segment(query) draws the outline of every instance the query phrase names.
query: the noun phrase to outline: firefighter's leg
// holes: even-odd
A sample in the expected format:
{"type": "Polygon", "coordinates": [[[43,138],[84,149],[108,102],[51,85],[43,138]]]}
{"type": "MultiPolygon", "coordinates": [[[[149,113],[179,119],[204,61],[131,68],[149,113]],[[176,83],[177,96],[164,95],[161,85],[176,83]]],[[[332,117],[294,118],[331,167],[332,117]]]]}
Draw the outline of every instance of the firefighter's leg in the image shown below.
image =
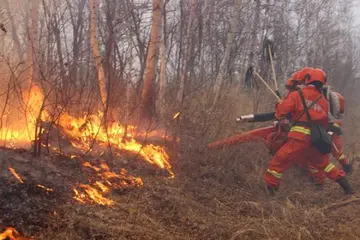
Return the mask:
{"type": "Polygon", "coordinates": [[[340,136],[336,133],[335,132],[332,136],[332,141],[335,146],[332,147],[332,153],[333,155],[338,161],[342,166],[344,170],[346,173],[350,173],[352,169],[352,167],[346,155],[344,154],[343,149],[342,141],[340,136]]]}
{"type": "Polygon", "coordinates": [[[315,182],[315,183],[318,188],[322,188],[322,187],[324,184],[326,176],[323,170],[318,170],[315,166],[310,163],[308,165],[308,169],[310,174],[312,178],[315,182]]]}
{"type": "Polygon", "coordinates": [[[303,154],[306,149],[308,144],[305,142],[293,139],[288,139],[286,143],[280,148],[272,159],[270,160],[268,168],[265,173],[264,176],[269,192],[273,192],[278,189],[280,184],[283,172],[294,164],[299,155],[303,154]]]}
{"type": "Polygon", "coordinates": [[[352,188],[347,179],[345,176],[345,172],[342,170],[338,168],[333,164],[330,162],[329,155],[323,155],[319,152],[313,147],[312,146],[310,150],[309,151],[313,158],[310,163],[320,171],[324,171],[325,175],[330,179],[336,182],[341,186],[345,193],[346,194],[352,194],[353,192],[352,188]]]}

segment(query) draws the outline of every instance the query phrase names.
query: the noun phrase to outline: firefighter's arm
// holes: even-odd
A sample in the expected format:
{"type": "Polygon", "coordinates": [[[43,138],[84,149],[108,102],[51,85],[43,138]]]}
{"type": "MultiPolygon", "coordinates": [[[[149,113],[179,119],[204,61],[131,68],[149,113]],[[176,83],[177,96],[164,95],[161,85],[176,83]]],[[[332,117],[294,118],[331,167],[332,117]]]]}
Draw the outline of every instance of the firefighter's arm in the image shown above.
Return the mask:
{"type": "Polygon", "coordinates": [[[277,104],[276,110],[275,117],[279,120],[286,118],[291,112],[293,112],[296,106],[296,105],[295,93],[290,93],[287,98],[283,99],[283,101],[282,102],[277,104]]]}

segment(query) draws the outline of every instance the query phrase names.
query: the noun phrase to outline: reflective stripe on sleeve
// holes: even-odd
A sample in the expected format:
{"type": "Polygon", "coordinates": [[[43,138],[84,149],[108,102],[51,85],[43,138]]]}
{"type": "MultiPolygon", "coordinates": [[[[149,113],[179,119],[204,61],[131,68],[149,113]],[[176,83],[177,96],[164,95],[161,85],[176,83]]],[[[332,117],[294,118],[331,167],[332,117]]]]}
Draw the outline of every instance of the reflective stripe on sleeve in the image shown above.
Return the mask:
{"type": "Polygon", "coordinates": [[[282,173],[279,173],[273,170],[267,169],[267,172],[271,174],[275,177],[279,179],[281,179],[282,175],[282,173]]]}

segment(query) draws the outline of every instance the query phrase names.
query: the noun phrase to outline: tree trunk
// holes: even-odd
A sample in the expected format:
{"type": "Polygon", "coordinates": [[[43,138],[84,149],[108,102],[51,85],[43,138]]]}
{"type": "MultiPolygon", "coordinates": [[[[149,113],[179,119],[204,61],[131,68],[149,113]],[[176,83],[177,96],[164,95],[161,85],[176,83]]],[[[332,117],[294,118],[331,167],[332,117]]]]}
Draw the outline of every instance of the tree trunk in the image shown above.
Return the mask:
{"type": "Polygon", "coordinates": [[[23,61],[22,60],[23,55],[19,37],[18,36],[16,29],[16,25],[13,17],[11,13],[10,7],[8,1],[9,0],[5,0],[4,2],[6,10],[10,20],[11,28],[11,32],[13,40],[14,40],[15,48],[17,52],[19,58],[19,62],[23,61]]]}
{"type": "Polygon", "coordinates": [[[104,70],[102,64],[101,57],[98,44],[96,37],[96,10],[94,0],[89,0],[90,12],[91,17],[90,22],[91,46],[92,44],[92,53],[96,66],[98,74],[98,84],[99,86],[101,99],[103,104],[104,108],[106,108],[107,100],[107,94],[105,82],[105,77],[104,70]]]}
{"type": "Polygon", "coordinates": [[[214,88],[215,97],[213,103],[213,107],[214,107],[218,100],[220,96],[222,86],[223,86],[225,76],[227,68],[227,63],[229,62],[230,54],[234,49],[236,33],[236,30],[238,26],[238,22],[237,20],[239,12],[240,12],[241,0],[236,0],[232,15],[230,19],[230,29],[227,36],[227,42],[225,51],[224,56],[220,64],[219,72],[216,79],[215,83],[214,88]]]}
{"type": "MultiPolygon", "coordinates": [[[[73,58],[70,67],[69,74],[69,78],[71,82],[75,83],[75,86],[80,85],[81,85],[81,79],[78,79],[78,72],[82,71],[82,66],[78,62],[80,55],[81,45],[83,41],[83,27],[84,23],[83,18],[83,11],[85,6],[86,0],[82,0],[78,1],[77,8],[77,18],[75,22],[75,13],[73,13],[71,3],[67,0],[68,5],[70,13],[70,17],[72,22],[73,34],[73,45],[72,43],[73,58]],[[77,69],[80,68],[80,70],[77,69]]],[[[81,78],[82,74],[79,74],[80,78],[81,78]]]]}
{"type": "Polygon", "coordinates": [[[34,75],[35,62],[34,58],[35,58],[34,54],[36,46],[37,34],[37,30],[38,10],[38,0],[35,0],[31,1],[31,13],[30,20],[31,22],[29,30],[28,54],[28,78],[26,84],[26,89],[29,89],[33,81],[34,75]]]}
{"type": "Polygon", "coordinates": [[[165,11],[165,6],[164,6],[160,8],[164,9],[163,10],[163,14],[162,15],[163,19],[162,24],[162,32],[160,46],[160,66],[159,87],[159,107],[161,117],[164,117],[164,113],[165,107],[164,109],[165,99],[166,78],[166,64],[167,66],[166,59],[166,41],[165,37],[166,31],[165,33],[166,26],[165,22],[166,16],[165,11]]]}
{"type": "Polygon", "coordinates": [[[162,12],[163,0],[153,0],[153,13],[152,18],[150,39],[149,43],[144,75],[144,84],[142,94],[142,107],[141,111],[140,120],[145,122],[145,124],[149,124],[153,118],[155,114],[155,93],[154,88],[156,77],[156,73],[159,51],[159,45],[161,38],[161,30],[162,12]]]}
{"type": "MultiPolygon", "coordinates": [[[[56,42],[57,53],[58,55],[60,67],[60,75],[64,90],[67,92],[67,79],[65,79],[65,71],[63,58],[61,42],[61,38],[59,26],[57,16],[56,18],[56,13],[54,13],[53,22],[54,33],[56,42]]],[[[66,95],[62,97],[66,97],[66,95]]]]}
{"type": "Polygon", "coordinates": [[[188,21],[187,31],[186,35],[185,54],[183,57],[183,66],[181,75],[179,91],[178,92],[177,99],[178,103],[182,104],[184,98],[185,88],[187,82],[189,67],[189,60],[192,47],[191,44],[191,37],[193,28],[192,27],[194,23],[195,9],[197,2],[197,0],[192,0],[191,2],[190,13],[188,21]]]}
{"type": "MultiPolygon", "coordinates": [[[[260,0],[256,0],[256,5],[255,12],[252,29],[251,36],[251,43],[249,52],[248,57],[248,65],[251,66],[254,64],[255,48],[255,47],[257,43],[257,34],[258,28],[260,21],[260,0]]],[[[253,86],[252,82],[249,83],[245,82],[245,85],[248,87],[253,87],[253,86]]],[[[246,71],[247,70],[243,71],[246,72],[246,71]]],[[[243,74],[242,78],[244,76],[243,74]]]]}

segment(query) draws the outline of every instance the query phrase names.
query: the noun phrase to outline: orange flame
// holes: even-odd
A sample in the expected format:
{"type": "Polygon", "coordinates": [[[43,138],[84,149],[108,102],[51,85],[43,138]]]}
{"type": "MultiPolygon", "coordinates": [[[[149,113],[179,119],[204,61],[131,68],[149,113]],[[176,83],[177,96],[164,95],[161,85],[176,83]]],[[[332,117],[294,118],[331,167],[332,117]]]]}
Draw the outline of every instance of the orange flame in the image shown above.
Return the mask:
{"type": "Polygon", "coordinates": [[[84,203],[88,202],[90,203],[94,202],[101,205],[108,205],[110,206],[114,204],[114,201],[107,198],[102,195],[98,190],[94,188],[89,185],[85,184],[81,184],[79,185],[83,190],[84,188],[85,193],[83,192],[79,192],[78,190],[74,189],[75,194],[74,199],[78,200],[80,202],[84,203]]]}
{"type": "Polygon", "coordinates": [[[177,112],[173,117],[173,120],[179,117],[180,113],[181,112],[177,112]]]}
{"type": "Polygon", "coordinates": [[[87,118],[86,117],[80,118],[75,118],[67,114],[63,114],[60,118],[59,124],[60,124],[68,136],[70,136],[72,140],[71,142],[73,146],[84,150],[89,149],[95,139],[99,145],[104,147],[109,144],[117,149],[129,151],[138,154],[143,157],[146,161],[163,169],[166,169],[173,178],[174,174],[169,161],[169,156],[162,147],[150,144],[148,145],[143,145],[135,140],[132,136],[136,133],[136,126],[128,126],[127,129],[123,126],[116,122],[114,122],[105,128],[102,123],[103,113],[99,111],[97,115],[92,115],[87,118]]]}
{"type": "Polygon", "coordinates": [[[78,188],[74,188],[73,190],[75,194],[74,199],[82,203],[93,203],[110,206],[114,205],[114,201],[103,196],[103,194],[110,192],[111,189],[119,189],[128,187],[137,186],[143,185],[142,179],[137,177],[129,176],[131,175],[126,176],[127,172],[125,169],[121,169],[119,174],[111,171],[106,163],[102,162],[99,167],[93,165],[88,162],[86,162],[82,165],[95,171],[96,175],[99,179],[95,181],[93,185],[85,184],[80,184],[78,188]]]}
{"type": "Polygon", "coordinates": [[[11,240],[15,240],[17,239],[14,235],[14,234],[19,235],[19,234],[14,228],[8,227],[4,232],[0,234],[0,240],[4,240],[8,238],[11,240]]]}
{"type": "MultiPolygon", "coordinates": [[[[148,136],[148,133],[138,133],[136,127],[130,125],[126,127],[115,121],[109,124],[104,124],[103,120],[104,112],[99,112],[90,116],[76,118],[66,113],[62,114],[59,118],[58,124],[70,140],[73,146],[81,150],[90,151],[95,142],[102,152],[109,145],[115,149],[129,151],[138,154],[147,162],[169,172],[171,178],[175,177],[168,156],[163,147],[150,144],[142,144],[134,138],[135,135],[148,136]]],[[[41,88],[34,84],[24,95],[24,103],[20,104],[19,109],[23,108],[23,111],[17,110],[11,112],[6,109],[5,116],[1,121],[0,136],[0,142],[5,142],[9,143],[14,147],[29,147],[35,139],[35,134],[39,120],[46,121],[50,115],[47,111],[43,110],[42,107],[44,100],[44,96],[41,88]],[[14,114],[19,114],[18,119],[12,118],[14,114]]],[[[95,167],[89,164],[84,166],[90,167],[97,172],[97,181],[91,181],[91,185],[85,184],[80,184],[78,188],[74,188],[75,196],[74,198],[80,202],[93,202],[105,205],[111,205],[115,203],[102,195],[112,189],[143,185],[142,179],[137,177],[128,176],[124,168],[118,173],[113,173],[105,163],[95,167]]],[[[9,171],[15,176],[20,183],[24,183],[22,179],[13,168],[9,167],[9,171]]],[[[40,185],[36,186],[50,192],[54,190],[40,185]]],[[[58,152],[58,148],[53,147],[48,144],[48,147],[58,152]]],[[[74,154],[71,158],[76,158],[74,154]]]]}
{"type": "MultiPolygon", "coordinates": [[[[159,167],[167,170],[173,178],[174,175],[169,162],[169,157],[166,153],[163,147],[151,145],[143,145],[134,139],[137,130],[135,126],[125,126],[115,121],[109,124],[104,127],[103,118],[103,112],[86,117],[76,118],[66,113],[61,115],[58,123],[69,137],[71,137],[73,146],[83,150],[89,150],[94,141],[103,148],[109,144],[119,150],[126,150],[140,155],[148,162],[159,167]]],[[[37,119],[44,120],[48,119],[49,115],[44,109],[42,112],[42,105],[44,101],[44,95],[40,86],[34,85],[29,90],[24,92],[24,103],[20,103],[19,109],[23,108],[23,111],[17,110],[7,111],[1,123],[5,125],[0,128],[0,142],[7,142],[14,147],[18,147],[24,144],[30,146],[35,137],[37,119]],[[14,114],[19,115],[18,119],[14,120],[14,114]]],[[[179,112],[173,117],[176,117],[181,113],[179,112]]],[[[52,147],[53,150],[59,150],[52,147]]]]}
{"type": "Polygon", "coordinates": [[[15,229],[11,227],[7,227],[5,231],[2,233],[0,233],[0,240],[8,240],[6,239],[15,240],[33,240],[33,238],[28,238],[20,237],[20,236],[19,232],[15,229]]]}
{"type": "Polygon", "coordinates": [[[45,190],[46,191],[51,192],[55,191],[51,188],[48,188],[42,185],[39,184],[37,185],[36,186],[45,190]]]}
{"type": "MultiPolygon", "coordinates": [[[[40,113],[42,104],[44,100],[44,96],[40,87],[33,85],[30,89],[24,92],[24,102],[18,102],[16,107],[12,108],[11,111],[4,106],[5,113],[2,119],[2,126],[0,130],[0,141],[3,145],[11,147],[22,147],[27,148],[31,146],[31,143],[35,138],[36,123],[40,113]]],[[[41,115],[41,119],[45,119],[48,115],[44,110],[41,115]]],[[[0,105],[4,104],[4,100],[0,105]]]]}
{"type": "Polygon", "coordinates": [[[22,179],[18,173],[16,173],[15,169],[14,169],[11,167],[8,168],[9,170],[15,177],[20,183],[24,183],[22,179]]]}

